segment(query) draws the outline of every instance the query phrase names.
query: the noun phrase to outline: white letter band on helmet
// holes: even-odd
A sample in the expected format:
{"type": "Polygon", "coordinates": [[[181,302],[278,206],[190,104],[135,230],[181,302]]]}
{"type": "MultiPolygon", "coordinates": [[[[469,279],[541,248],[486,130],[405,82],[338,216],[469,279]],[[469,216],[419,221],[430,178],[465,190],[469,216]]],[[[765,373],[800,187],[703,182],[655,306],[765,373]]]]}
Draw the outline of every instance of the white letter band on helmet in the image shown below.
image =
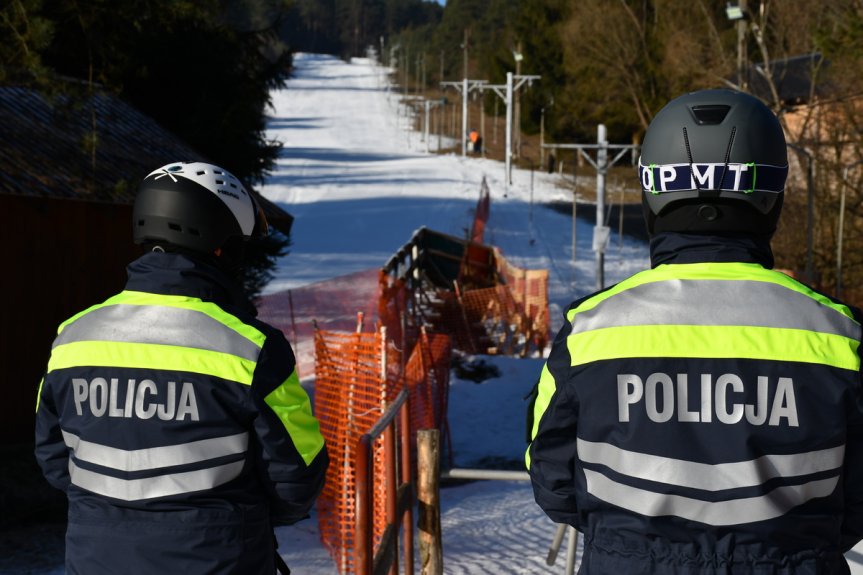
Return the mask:
{"type": "Polygon", "coordinates": [[[672,192],[703,190],[728,191],[746,193],[759,192],[782,193],[789,167],[750,163],[706,163],[656,164],[644,165],[639,158],[639,176],[643,190],[653,194],[672,192]]]}
{"type": "Polygon", "coordinates": [[[192,181],[208,190],[218,197],[230,210],[237,221],[244,236],[248,238],[253,235],[258,214],[258,206],[239,180],[229,172],[217,166],[202,162],[185,162],[168,164],[151,172],[147,177],[155,176],[156,180],[167,176],[176,182],[178,177],[182,177],[192,181]]]}

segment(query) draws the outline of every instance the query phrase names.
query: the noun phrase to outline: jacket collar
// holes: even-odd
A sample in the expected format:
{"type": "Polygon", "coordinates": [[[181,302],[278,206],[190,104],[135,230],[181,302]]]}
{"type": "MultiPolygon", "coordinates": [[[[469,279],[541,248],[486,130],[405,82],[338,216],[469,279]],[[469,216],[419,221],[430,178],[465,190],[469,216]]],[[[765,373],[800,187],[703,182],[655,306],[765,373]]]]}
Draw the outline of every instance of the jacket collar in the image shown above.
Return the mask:
{"type": "Polygon", "coordinates": [[[179,295],[198,298],[224,306],[232,307],[255,316],[257,311],[244,294],[237,282],[227,275],[216,263],[184,253],[148,252],[127,266],[128,280],[126,286],[126,290],[172,295],[179,295]]]}
{"type": "Polygon", "coordinates": [[[651,268],[663,264],[720,263],[757,263],[768,269],[773,268],[774,262],[769,236],[733,235],[707,235],[672,232],[663,232],[653,236],[650,241],[651,268]]]}

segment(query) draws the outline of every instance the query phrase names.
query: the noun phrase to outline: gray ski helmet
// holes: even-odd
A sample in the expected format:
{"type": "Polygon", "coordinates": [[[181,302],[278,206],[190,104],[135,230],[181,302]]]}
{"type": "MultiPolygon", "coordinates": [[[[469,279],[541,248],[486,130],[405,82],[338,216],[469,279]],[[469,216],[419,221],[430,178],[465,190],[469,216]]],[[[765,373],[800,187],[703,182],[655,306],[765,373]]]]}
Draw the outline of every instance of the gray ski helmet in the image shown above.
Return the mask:
{"type": "Polygon", "coordinates": [[[668,231],[704,233],[723,232],[755,234],[772,234],[775,230],[782,204],[788,168],[785,137],[778,119],[768,107],[751,95],[729,90],[703,90],[682,95],[668,103],[655,117],[649,126],[643,140],[639,169],[644,211],[649,233],[668,231]]]}
{"type": "Polygon", "coordinates": [[[203,162],[179,162],[166,165],[152,172],[140,183],[133,210],[133,238],[135,243],[162,242],[204,253],[211,253],[222,247],[232,238],[249,238],[267,234],[267,221],[259,205],[236,177],[223,168],[203,162]]]}

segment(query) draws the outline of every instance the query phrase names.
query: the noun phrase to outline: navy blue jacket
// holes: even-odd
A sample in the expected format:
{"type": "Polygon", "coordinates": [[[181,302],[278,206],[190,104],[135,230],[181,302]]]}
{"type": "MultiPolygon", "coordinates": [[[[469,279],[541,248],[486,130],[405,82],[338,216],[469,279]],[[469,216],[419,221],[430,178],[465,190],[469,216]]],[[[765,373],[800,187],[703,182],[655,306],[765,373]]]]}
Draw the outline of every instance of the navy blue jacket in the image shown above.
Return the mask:
{"type": "Polygon", "coordinates": [[[767,241],[660,233],[651,243],[652,268],[572,304],[541,375],[529,415],[531,441],[526,457],[537,502],[554,521],[575,526],[585,537],[581,574],[848,574],[843,553],[863,538],[863,400],[860,365],[861,314],[772,269],[772,256],[767,241]]]}
{"type": "Polygon", "coordinates": [[[254,318],[254,310],[231,279],[212,263],[180,254],[148,253],[128,266],[129,283],[122,293],[77,315],[60,326],[37,402],[36,457],[49,483],[67,493],[69,508],[65,564],[68,574],[182,574],[274,573],[274,526],[303,520],[322,487],[329,458],[306,392],[298,383],[293,352],[281,332],[254,318]]]}

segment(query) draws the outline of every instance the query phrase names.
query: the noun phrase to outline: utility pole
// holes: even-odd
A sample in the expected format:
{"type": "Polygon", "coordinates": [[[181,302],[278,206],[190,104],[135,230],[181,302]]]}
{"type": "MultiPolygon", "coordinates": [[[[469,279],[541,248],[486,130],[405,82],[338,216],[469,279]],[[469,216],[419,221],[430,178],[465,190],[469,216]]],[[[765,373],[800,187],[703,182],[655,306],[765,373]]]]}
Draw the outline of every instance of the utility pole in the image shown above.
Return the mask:
{"type": "MultiPolygon", "coordinates": [[[[596,183],[597,187],[596,192],[597,199],[596,222],[593,238],[593,249],[596,255],[596,290],[604,289],[604,254],[610,234],[610,228],[606,226],[604,220],[606,185],[606,177],[608,169],[612,166],[628,152],[640,146],[633,144],[629,145],[609,144],[607,140],[607,131],[605,125],[601,124],[597,126],[597,144],[542,144],[542,148],[557,149],[575,149],[589,163],[597,170],[596,183]],[[597,158],[595,162],[585,150],[597,149],[597,158]],[[608,150],[620,150],[609,162],[608,157],[608,150]]],[[[575,205],[576,197],[573,193],[573,219],[576,211],[575,205]]],[[[575,240],[573,236],[573,254],[575,253],[575,240]]],[[[573,224],[573,235],[575,227],[573,224]]]]}
{"type": "Polygon", "coordinates": [[[482,93],[480,93],[480,107],[481,121],[480,125],[481,147],[481,154],[484,159],[486,155],[485,134],[485,119],[484,102],[484,98],[482,93]]]}
{"type": "Polygon", "coordinates": [[[498,142],[497,136],[498,132],[498,116],[499,100],[495,99],[494,119],[493,126],[493,142],[496,146],[498,142]]]}
{"type": "Polygon", "coordinates": [[[468,78],[468,49],[470,32],[469,28],[464,28],[464,38],[462,46],[463,50],[463,78],[468,78]]]}
{"type": "Polygon", "coordinates": [[[404,74],[404,93],[406,97],[409,93],[409,73],[410,55],[409,48],[405,48],[405,56],[404,58],[405,66],[403,74],[404,74]]]}
{"type": "Polygon", "coordinates": [[[492,89],[505,103],[507,108],[506,115],[507,119],[506,130],[505,169],[505,193],[508,193],[508,188],[511,182],[512,140],[513,118],[513,94],[517,92],[525,83],[532,84],[533,80],[538,80],[542,77],[538,75],[530,75],[514,76],[512,72],[507,72],[507,83],[504,85],[484,85],[482,89],[492,89]]]}
{"type": "Polygon", "coordinates": [[[467,144],[468,106],[468,97],[471,92],[477,90],[482,90],[487,83],[487,80],[473,80],[466,77],[460,82],[441,82],[441,87],[454,87],[462,94],[462,132],[461,136],[462,146],[462,156],[466,156],[467,144]]]}
{"type": "Polygon", "coordinates": [[[540,169],[543,170],[545,165],[544,160],[544,150],[543,146],[544,142],[544,123],[545,107],[542,107],[541,110],[540,133],[540,169]]]}
{"type": "Polygon", "coordinates": [[[507,72],[506,96],[505,100],[507,105],[506,118],[506,134],[505,143],[506,149],[505,154],[506,160],[505,164],[506,172],[505,176],[506,182],[505,190],[508,192],[508,188],[511,183],[511,170],[513,150],[512,150],[513,98],[513,73],[507,72]]]}
{"type": "MultiPolygon", "coordinates": [[[[422,139],[425,143],[425,152],[430,153],[430,135],[431,109],[444,105],[445,99],[432,100],[422,99],[417,101],[418,104],[422,104],[424,111],[424,117],[422,139]]],[[[440,132],[438,135],[438,151],[440,148],[440,132]]]]}
{"type": "Polygon", "coordinates": [[[442,97],[441,102],[441,106],[436,115],[437,119],[437,132],[438,136],[437,151],[440,151],[442,147],[442,134],[444,130],[444,126],[446,103],[446,99],[442,97]]]}
{"type": "MultiPolygon", "coordinates": [[[[520,94],[517,90],[514,94],[514,116],[513,123],[515,130],[514,138],[515,136],[514,150],[513,154],[516,159],[520,158],[521,146],[520,115],[520,94]]],[[[521,65],[523,58],[521,41],[519,40],[516,50],[513,53],[516,68],[515,77],[521,76],[521,65]]]]}

